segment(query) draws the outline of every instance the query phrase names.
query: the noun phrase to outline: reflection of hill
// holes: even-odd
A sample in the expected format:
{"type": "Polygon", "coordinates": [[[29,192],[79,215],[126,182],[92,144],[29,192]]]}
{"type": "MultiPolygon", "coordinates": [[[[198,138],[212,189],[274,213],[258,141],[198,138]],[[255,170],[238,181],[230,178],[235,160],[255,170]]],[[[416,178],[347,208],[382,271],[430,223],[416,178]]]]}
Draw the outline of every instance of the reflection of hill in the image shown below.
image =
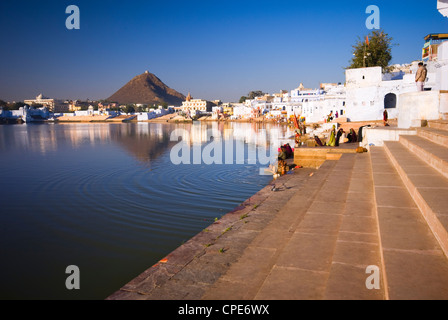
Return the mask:
{"type": "Polygon", "coordinates": [[[111,140],[117,143],[138,160],[144,163],[148,163],[161,155],[169,148],[175,145],[178,142],[170,142],[170,135],[171,133],[170,126],[159,128],[153,125],[148,125],[148,127],[143,127],[130,124],[132,125],[120,126],[122,125],[115,126],[111,126],[110,136],[111,140]]]}
{"type": "MultiPolygon", "coordinates": [[[[213,122],[208,124],[131,123],[127,124],[97,123],[93,124],[85,123],[75,123],[51,125],[30,125],[17,127],[13,130],[9,130],[13,127],[0,126],[0,151],[4,152],[9,149],[33,150],[43,154],[56,150],[66,144],[71,145],[74,149],[88,143],[93,146],[97,144],[114,142],[138,160],[144,163],[148,163],[157,158],[177,144],[177,141],[170,142],[171,132],[180,128],[181,138],[191,146],[195,143],[205,144],[211,141],[207,134],[208,129],[218,130],[221,135],[220,141],[230,139],[239,140],[249,144],[254,144],[258,146],[270,146],[272,142],[276,146],[280,146],[281,140],[270,140],[277,127],[265,125],[242,123],[221,123],[213,122]]],[[[281,130],[281,136],[289,137],[293,133],[286,130],[281,130]]]]}
{"type": "MultiPolygon", "coordinates": [[[[171,124],[143,123],[142,124],[114,125],[110,126],[110,139],[117,143],[138,160],[144,163],[149,163],[176,145],[177,141],[170,141],[171,133],[177,129],[182,129],[185,134],[181,138],[191,145],[194,143],[208,143],[210,138],[207,135],[207,129],[219,130],[224,141],[231,138],[260,146],[270,147],[272,142],[276,146],[280,146],[281,141],[276,140],[271,141],[273,130],[275,131],[279,127],[256,124],[214,123],[197,125],[187,124],[171,124]],[[226,130],[230,130],[231,137],[227,136],[226,130]]],[[[283,129],[281,135],[285,134],[283,129]]]]}

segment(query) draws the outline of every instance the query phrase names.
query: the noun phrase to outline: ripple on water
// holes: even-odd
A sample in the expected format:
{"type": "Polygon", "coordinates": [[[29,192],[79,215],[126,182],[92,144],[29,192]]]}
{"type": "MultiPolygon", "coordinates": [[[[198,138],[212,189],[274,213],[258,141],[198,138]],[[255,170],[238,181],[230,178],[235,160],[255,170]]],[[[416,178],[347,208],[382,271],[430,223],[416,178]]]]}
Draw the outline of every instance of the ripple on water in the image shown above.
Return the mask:
{"type": "MultiPolygon", "coordinates": [[[[37,224],[51,224],[53,229],[60,230],[64,237],[77,238],[76,242],[93,243],[97,246],[115,246],[118,236],[124,232],[131,233],[145,241],[148,233],[163,238],[174,234],[191,236],[233,208],[263,187],[266,182],[258,177],[256,167],[245,165],[183,165],[178,166],[167,163],[166,159],[161,159],[152,163],[151,169],[137,165],[131,167],[119,166],[112,170],[97,168],[90,170],[86,168],[73,167],[67,170],[46,177],[36,187],[37,197],[44,197],[54,195],[51,205],[41,212],[41,216],[35,219],[37,224]],[[110,235],[116,233],[116,237],[110,235]]],[[[129,247],[125,242],[121,242],[120,246],[129,247]]]]}

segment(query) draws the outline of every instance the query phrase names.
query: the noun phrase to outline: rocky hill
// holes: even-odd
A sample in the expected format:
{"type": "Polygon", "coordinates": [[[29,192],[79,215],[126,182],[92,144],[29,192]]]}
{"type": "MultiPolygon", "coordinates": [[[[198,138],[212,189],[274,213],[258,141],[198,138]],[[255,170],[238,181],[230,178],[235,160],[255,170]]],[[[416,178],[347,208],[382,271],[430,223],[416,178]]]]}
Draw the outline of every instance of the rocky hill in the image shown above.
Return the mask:
{"type": "Polygon", "coordinates": [[[146,72],[133,78],[133,79],[111,96],[106,100],[113,102],[117,102],[121,104],[145,104],[149,105],[166,103],[170,105],[180,106],[186,97],[182,94],[164,84],[158,77],[147,71],[146,72]]]}

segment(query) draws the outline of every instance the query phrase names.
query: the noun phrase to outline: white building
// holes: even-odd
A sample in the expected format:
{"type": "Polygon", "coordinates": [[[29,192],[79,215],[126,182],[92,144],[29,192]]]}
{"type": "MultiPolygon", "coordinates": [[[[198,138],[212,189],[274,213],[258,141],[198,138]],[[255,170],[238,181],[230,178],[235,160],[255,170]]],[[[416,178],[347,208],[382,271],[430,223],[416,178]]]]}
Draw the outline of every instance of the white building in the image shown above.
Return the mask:
{"type": "Polygon", "coordinates": [[[137,113],[137,121],[147,121],[149,120],[158,118],[170,113],[170,111],[166,109],[160,108],[158,109],[156,109],[150,112],[144,113],[137,113]]]}
{"type": "Polygon", "coordinates": [[[43,96],[43,94],[40,94],[34,99],[25,100],[24,103],[30,106],[36,105],[40,105],[44,107],[47,107],[50,111],[55,112],[59,112],[68,111],[68,104],[64,104],[64,102],[65,101],[48,98],[43,96]]]}
{"type": "Polygon", "coordinates": [[[338,115],[340,117],[345,117],[346,111],[346,91],[344,85],[328,85],[323,88],[316,90],[314,94],[309,93],[309,95],[304,99],[301,116],[306,118],[306,122],[313,123],[323,121],[332,111],[334,116],[338,115]]]}
{"type": "Polygon", "coordinates": [[[246,119],[251,117],[253,108],[252,107],[242,103],[240,104],[235,104],[233,108],[233,116],[231,116],[235,119],[246,119]]]}
{"type": "Polygon", "coordinates": [[[442,15],[446,17],[448,17],[448,0],[438,0],[437,3],[437,8],[442,15]]]}
{"type": "Polygon", "coordinates": [[[182,105],[181,110],[184,112],[189,113],[198,112],[200,113],[211,112],[212,110],[213,103],[209,101],[200,99],[193,99],[190,93],[189,93],[186,99],[186,101],[182,102],[182,105]]]}
{"type": "MultiPolygon", "coordinates": [[[[372,67],[370,68],[363,68],[346,70],[346,115],[349,121],[382,120],[384,109],[388,110],[389,118],[398,118],[398,106],[400,94],[416,91],[415,78],[415,74],[407,74],[398,80],[389,80],[383,81],[382,67],[372,67]]],[[[387,80],[389,77],[385,77],[387,80]]]]}
{"type": "Polygon", "coordinates": [[[438,51],[438,61],[433,64],[433,67],[436,74],[437,83],[436,84],[436,90],[448,90],[448,41],[446,41],[439,46],[438,51]]]}
{"type": "Polygon", "coordinates": [[[47,107],[36,108],[32,107],[30,109],[27,105],[18,109],[20,110],[4,110],[0,106],[0,118],[13,119],[22,119],[25,123],[33,122],[37,122],[49,119],[50,117],[50,113],[47,107]]]}
{"type": "Polygon", "coordinates": [[[303,87],[302,83],[301,86],[295,89],[291,90],[290,96],[291,98],[290,102],[307,102],[311,101],[320,100],[323,94],[324,94],[324,90],[320,89],[315,90],[303,88],[303,87]]]}

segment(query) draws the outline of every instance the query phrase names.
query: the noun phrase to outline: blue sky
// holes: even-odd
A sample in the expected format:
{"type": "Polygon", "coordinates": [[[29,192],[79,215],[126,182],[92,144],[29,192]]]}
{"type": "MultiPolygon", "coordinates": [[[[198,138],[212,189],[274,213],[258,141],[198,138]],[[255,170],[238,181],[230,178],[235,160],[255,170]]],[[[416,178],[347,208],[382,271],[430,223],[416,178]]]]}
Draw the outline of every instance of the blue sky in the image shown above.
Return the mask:
{"type": "Polygon", "coordinates": [[[322,82],[345,82],[344,70],[352,56],[351,47],[359,37],[365,37],[370,31],[365,26],[367,6],[374,4],[380,8],[381,26],[399,45],[393,48],[393,63],[407,63],[420,58],[425,35],[431,33],[448,32],[448,19],[439,14],[436,8],[436,0],[416,1],[365,0],[321,1],[208,0],[172,1],[133,0],[125,1],[45,0],[39,1],[1,0],[0,37],[1,41],[0,60],[0,99],[11,101],[32,98],[41,93],[54,98],[104,99],[110,96],[133,77],[147,70],[155,74],[169,86],[186,95],[189,91],[196,98],[236,101],[253,89],[271,93],[295,88],[302,82],[305,86],[315,88],[322,82]],[[66,7],[73,4],[80,8],[81,30],[69,30],[65,28],[66,7]]]}

